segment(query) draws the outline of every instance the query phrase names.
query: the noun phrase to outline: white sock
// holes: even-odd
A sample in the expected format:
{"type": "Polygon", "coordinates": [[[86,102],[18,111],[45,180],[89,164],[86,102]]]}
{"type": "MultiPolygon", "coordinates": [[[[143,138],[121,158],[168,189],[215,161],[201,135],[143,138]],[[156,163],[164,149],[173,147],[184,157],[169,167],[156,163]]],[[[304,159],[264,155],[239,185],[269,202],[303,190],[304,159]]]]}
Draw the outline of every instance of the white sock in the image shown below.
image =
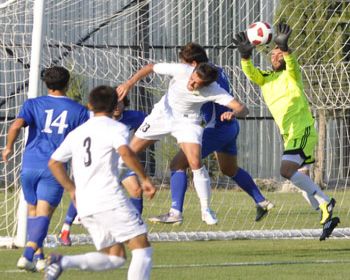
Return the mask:
{"type": "Polygon", "coordinates": [[[68,224],[64,223],[62,227],[62,231],[70,231],[71,226],[68,224]]]}
{"type": "Polygon", "coordinates": [[[135,249],[131,251],[132,255],[132,257],[128,272],[128,280],[146,280],[150,279],[150,274],[152,266],[152,254],[153,250],[152,247],[146,247],[148,248],[135,249]]]}
{"type": "Polygon", "coordinates": [[[211,191],[210,180],[209,175],[204,165],[200,169],[196,170],[192,170],[193,174],[193,180],[195,189],[200,200],[201,208],[202,212],[209,208],[209,206],[211,195],[211,191]]]}
{"type": "Polygon", "coordinates": [[[120,257],[116,256],[111,256],[103,253],[97,252],[93,252],[85,254],[70,256],[63,256],[61,261],[61,265],[63,270],[73,268],[77,268],[83,270],[96,271],[100,271],[114,269],[122,266],[126,262],[125,258],[120,257]]]}
{"type": "Polygon", "coordinates": [[[297,171],[290,179],[290,181],[302,190],[306,192],[308,196],[314,197],[318,203],[319,204],[330,201],[329,197],[323,193],[319,186],[312,181],[310,177],[302,173],[297,171]]]}
{"type": "Polygon", "coordinates": [[[310,195],[306,192],[302,190],[302,194],[304,198],[309,204],[309,205],[316,210],[319,210],[319,203],[315,198],[313,195],[310,195]]]}

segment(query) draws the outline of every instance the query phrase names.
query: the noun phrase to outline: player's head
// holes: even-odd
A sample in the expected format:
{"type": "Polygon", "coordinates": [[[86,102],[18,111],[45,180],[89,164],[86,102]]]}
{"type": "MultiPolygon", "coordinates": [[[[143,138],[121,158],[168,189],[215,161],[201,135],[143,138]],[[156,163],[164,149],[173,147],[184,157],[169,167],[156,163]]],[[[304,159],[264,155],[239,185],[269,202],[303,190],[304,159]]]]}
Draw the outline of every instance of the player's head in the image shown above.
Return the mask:
{"type": "Polygon", "coordinates": [[[47,68],[44,72],[42,80],[44,81],[48,89],[53,90],[63,91],[67,89],[68,89],[68,85],[70,77],[69,71],[63,67],[57,66],[52,66],[54,67],[47,68]]]}
{"type": "Polygon", "coordinates": [[[198,44],[191,42],[181,47],[179,54],[179,59],[180,57],[181,62],[189,64],[195,66],[200,63],[209,61],[206,52],[202,46],[198,44]]]}
{"type": "Polygon", "coordinates": [[[115,91],[115,89],[109,86],[102,85],[95,88],[90,92],[89,97],[89,108],[95,113],[101,113],[112,114],[116,107],[118,103],[118,97],[115,91]]]}
{"type": "Polygon", "coordinates": [[[271,52],[271,61],[272,67],[274,71],[281,71],[286,69],[286,64],[284,59],[282,50],[281,50],[277,47],[275,47],[271,52]]]}
{"type": "Polygon", "coordinates": [[[128,98],[127,97],[126,95],[123,99],[123,100],[118,101],[118,103],[113,113],[113,118],[118,119],[122,114],[125,109],[125,107],[129,106],[130,102],[128,98]]]}
{"type": "Polygon", "coordinates": [[[207,63],[199,63],[195,68],[192,73],[188,82],[187,87],[189,91],[197,90],[205,86],[207,86],[218,79],[218,69],[213,64],[207,63]]]}

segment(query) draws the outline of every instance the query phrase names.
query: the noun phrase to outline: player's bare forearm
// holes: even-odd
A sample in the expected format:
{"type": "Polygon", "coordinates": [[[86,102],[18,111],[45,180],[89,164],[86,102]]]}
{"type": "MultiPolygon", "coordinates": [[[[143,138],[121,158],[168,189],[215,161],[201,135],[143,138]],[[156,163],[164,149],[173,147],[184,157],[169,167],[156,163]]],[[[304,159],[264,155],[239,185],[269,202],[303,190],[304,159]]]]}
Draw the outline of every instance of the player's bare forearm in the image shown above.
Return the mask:
{"type": "Polygon", "coordinates": [[[153,72],[153,64],[148,64],[139,70],[128,80],[122,84],[117,87],[117,93],[120,101],[121,100],[128,94],[128,93],[133,86],[139,81],[153,72]]]}
{"type": "Polygon", "coordinates": [[[245,104],[242,103],[236,99],[234,99],[226,106],[233,110],[235,116],[238,117],[244,118],[245,117],[249,114],[249,111],[245,104]]]}
{"type": "Polygon", "coordinates": [[[19,118],[14,121],[10,127],[7,136],[7,140],[5,148],[2,152],[2,158],[4,162],[7,162],[9,157],[12,153],[14,144],[21,130],[21,128],[25,126],[25,122],[24,120],[19,118]]]}
{"type": "Polygon", "coordinates": [[[73,201],[75,200],[75,185],[74,183],[69,176],[63,163],[55,160],[54,159],[50,159],[48,165],[49,168],[56,179],[62,186],[68,193],[69,191],[70,196],[73,201]]]}

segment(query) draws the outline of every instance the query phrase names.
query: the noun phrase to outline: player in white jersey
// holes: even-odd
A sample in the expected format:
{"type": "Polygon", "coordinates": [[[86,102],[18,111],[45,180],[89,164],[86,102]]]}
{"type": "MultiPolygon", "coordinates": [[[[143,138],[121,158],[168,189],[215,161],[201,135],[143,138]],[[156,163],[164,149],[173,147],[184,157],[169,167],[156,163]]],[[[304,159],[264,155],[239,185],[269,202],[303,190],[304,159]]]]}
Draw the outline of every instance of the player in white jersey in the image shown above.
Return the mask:
{"type": "Polygon", "coordinates": [[[131,142],[130,146],[136,153],[140,152],[164,136],[170,134],[176,138],[179,145],[186,156],[193,174],[194,185],[200,200],[202,216],[202,220],[210,225],[217,224],[217,219],[215,214],[210,208],[211,188],[209,175],[201,160],[201,148],[203,129],[200,124],[201,122],[200,109],[203,104],[209,101],[212,101],[231,108],[234,112],[236,116],[244,117],[248,114],[248,110],[245,105],[235,99],[215,82],[218,76],[218,71],[216,67],[208,63],[200,63],[195,68],[188,64],[176,63],[161,63],[157,64],[149,64],[141,69],[127,81],[116,89],[120,98],[123,98],[137,82],[153,72],[163,75],[170,75],[172,78],[169,84],[168,91],[154,107],[150,115],[145,119],[143,123],[136,132],[131,142]]]}
{"type": "Polygon", "coordinates": [[[85,270],[98,271],[117,268],[125,263],[126,255],[123,243],[127,244],[132,253],[132,258],[128,273],[128,279],[137,280],[149,279],[152,262],[152,249],[147,238],[147,229],[139,214],[126,195],[121,185],[117,167],[120,156],[126,165],[136,173],[140,180],[144,195],[149,198],[153,197],[156,190],[150,179],[145,173],[141,164],[128,145],[128,138],[129,132],[126,126],[112,119],[112,114],[118,102],[114,89],[107,86],[101,86],[92,90],[89,97],[89,107],[94,112],[94,116],[78,129],[71,132],[60,146],[53,154],[49,162],[49,167],[55,177],[69,193],[72,201],[76,201],[77,210],[83,225],[89,231],[98,252],[72,256],[50,255],[44,279],[57,279],[64,270],[74,268],[85,270]],[[69,177],[63,165],[71,159],[74,178],[74,183],[69,177]]]}

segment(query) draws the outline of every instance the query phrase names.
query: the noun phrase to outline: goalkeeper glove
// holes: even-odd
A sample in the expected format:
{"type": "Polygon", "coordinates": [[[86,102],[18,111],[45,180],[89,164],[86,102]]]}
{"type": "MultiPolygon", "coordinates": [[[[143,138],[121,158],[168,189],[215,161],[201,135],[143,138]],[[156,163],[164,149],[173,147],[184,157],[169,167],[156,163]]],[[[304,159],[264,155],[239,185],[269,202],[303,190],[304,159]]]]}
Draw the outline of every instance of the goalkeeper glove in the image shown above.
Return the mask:
{"type": "Polygon", "coordinates": [[[279,23],[277,27],[277,35],[275,36],[274,41],[278,47],[278,48],[284,52],[287,52],[288,50],[288,40],[292,32],[292,30],[289,25],[283,23],[279,23]]]}
{"type": "Polygon", "coordinates": [[[240,32],[236,34],[236,39],[233,39],[233,42],[240,53],[242,58],[247,59],[249,59],[252,54],[252,50],[254,49],[254,45],[251,44],[247,37],[246,33],[244,32],[240,32]]]}

